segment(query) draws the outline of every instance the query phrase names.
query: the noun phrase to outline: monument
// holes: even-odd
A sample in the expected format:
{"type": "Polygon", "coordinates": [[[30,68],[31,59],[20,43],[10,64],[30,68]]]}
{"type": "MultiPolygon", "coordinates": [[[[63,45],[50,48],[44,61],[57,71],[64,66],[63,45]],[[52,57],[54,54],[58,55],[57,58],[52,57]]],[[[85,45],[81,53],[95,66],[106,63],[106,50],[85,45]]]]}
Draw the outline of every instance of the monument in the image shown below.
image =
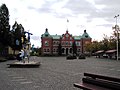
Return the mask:
{"type": "Polygon", "coordinates": [[[30,54],[31,44],[30,39],[30,35],[34,35],[28,31],[27,33],[26,31],[23,33],[28,34],[27,40],[28,38],[27,44],[26,42],[23,46],[24,53],[24,57],[21,61],[17,61],[13,63],[9,64],[6,64],[10,66],[8,67],[17,67],[22,68],[20,67],[24,68],[22,67],[28,67],[32,68],[35,67],[39,67],[40,66],[40,62],[38,62],[31,60],[30,62],[30,54]],[[28,59],[28,63],[27,61],[28,59]]]}

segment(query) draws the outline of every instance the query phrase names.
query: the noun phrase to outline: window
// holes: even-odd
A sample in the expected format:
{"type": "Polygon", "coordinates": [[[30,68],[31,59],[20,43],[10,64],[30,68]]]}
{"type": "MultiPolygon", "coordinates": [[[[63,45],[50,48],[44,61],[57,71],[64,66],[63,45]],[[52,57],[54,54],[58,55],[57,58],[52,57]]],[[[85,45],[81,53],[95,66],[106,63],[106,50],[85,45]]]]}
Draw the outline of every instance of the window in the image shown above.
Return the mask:
{"type": "Polygon", "coordinates": [[[55,49],[53,49],[53,52],[55,52],[55,49]]]}
{"type": "Polygon", "coordinates": [[[76,46],[80,46],[80,42],[76,42],[76,46]]]}
{"type": "Polygon", "coordinates": [[[46,52],[46,49],[44,49],[44,52],[46,52]]]}
{"type": "Polygon", "coordinates": [[[53,41],[53,45],[55,45],[55,43],[57,42],[53,41]]]}
{"type": "Polygon", "coordinates": [[[45,41],[45,46],[49,46],[49,42],[47,41],[45,41]]]}
{"type": "Polygon", "coordinates": [[[78,52],[80,52],[80,49],[78,49],[78,52]]]}
{"type": "Polygon", "coordinates": [[[57,45],[59,45],[59,42],[57,40],[57,45]]]}
{"type": "Polygon", "coordinates": [[[47,52],[49,52],[49,49],[47,49],[47,52]]]}
{"type": "Polygon", "coordinates": [[[58,49],[56,49],[56,52],[58,52],[58,49]]]}
{"type": "Polygon", "coordinates": [[[70,41],[70,46],[72,46],[72,41],[70,41]]]}
{"type": "Polygon", "coordinates": [[[68,45],[68,41],[66,41],[66,45],[68,45]]]}

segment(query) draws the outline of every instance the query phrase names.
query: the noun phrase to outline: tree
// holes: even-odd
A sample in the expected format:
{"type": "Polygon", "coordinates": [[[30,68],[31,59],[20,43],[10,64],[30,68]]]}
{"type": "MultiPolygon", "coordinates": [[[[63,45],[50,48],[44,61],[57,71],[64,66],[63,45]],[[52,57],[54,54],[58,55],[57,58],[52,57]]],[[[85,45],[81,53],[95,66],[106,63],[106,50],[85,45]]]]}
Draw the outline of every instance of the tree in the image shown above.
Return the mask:
{"type": "Polygon", "coordinates": [[[99,42],[97,41],[93,41],[92,44],[92,48],[91,46],[92,50],[91,48],[92,53],[94,53],[99,50],[101,50],[100,47],[99,42]]]}
{"type": "Polygon", "coordinates": [[[62,52],[62,48],[61,43],[59,43],[58,50],[58,55],[60,55],[61,57],[62,52]]]}
{"type": "Polygon", "coordinates": [[[10,35],[10,31],[9,18],[9,11],[5,4],[2,4],[0,8],[0,43],[1,47],[5,48],[7,46],[11,43],[9,42],[10,40],[9,41],[10,35]]]}
{"type": "Polygon", "coordinates": [[[73,55],[76,54],[77,54],[77,47],[75,41],[74,41],[72,45],[73,55]]]}
{"type": "Polygon", "coordinates": [[[23,28],[22,24],[18,24],[16,20],[13,26],[12,25],[11,36],[11,45],[10,45],[14,51],[15,54],[15,50],[21,50],[22,49],[22,45],[27,43],[26,42],[26,40],[25,42],[26,38],[25,40],[26,36],[24,32],[24,26],[23,28]]]}
{"type": "Polygon", "coordinates": [[[86,44],[85,45],[85,51],[87,52],[91,52],[92,50],[92,43],[88,43],[86,44]]]}

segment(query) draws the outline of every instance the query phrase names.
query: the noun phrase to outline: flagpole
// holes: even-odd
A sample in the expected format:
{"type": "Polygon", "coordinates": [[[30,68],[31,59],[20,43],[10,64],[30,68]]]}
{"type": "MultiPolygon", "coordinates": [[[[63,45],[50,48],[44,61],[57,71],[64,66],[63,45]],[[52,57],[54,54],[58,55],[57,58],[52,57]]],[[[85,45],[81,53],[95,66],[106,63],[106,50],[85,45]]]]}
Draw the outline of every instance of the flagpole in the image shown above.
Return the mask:
{"type": "Polygon", "coordinates": [[[117,57],[117,61],[118,59],[118,36],[119,38],[118,34],[119,28],[117,24],[117,19],[119,16],[119,14],[114,17],[115,19],[116,17],[116,21],[115,30],[117,39],[116,37],[116,43],[117,55],[116,54],[117,57]]]}
{"type": "Polygon", "coordinates": [[[68,30],[68,26],[69,20],[67,18],[67,32],[68,30]]]}

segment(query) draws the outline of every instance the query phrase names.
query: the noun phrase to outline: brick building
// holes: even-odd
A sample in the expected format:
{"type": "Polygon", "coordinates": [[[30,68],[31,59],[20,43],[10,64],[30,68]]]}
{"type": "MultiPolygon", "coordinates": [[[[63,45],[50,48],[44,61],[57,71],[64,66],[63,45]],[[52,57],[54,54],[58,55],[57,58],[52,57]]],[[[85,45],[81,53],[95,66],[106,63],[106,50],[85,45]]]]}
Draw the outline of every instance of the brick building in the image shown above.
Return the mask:
{"type": "Polygon", "coordinates": [[[86,52],[85,51],[85,45],[86,43],[90,43],[92,39],[86,31],[85,29],[83,34],[78,36],[74,36],[68,32],[68,30],[64,33],[66,34],[60,35],[55,34],[57,35],[50,35],[47,28],[46,27],[45,33],[41,35],[41,54],[44,55],[58,55],[58,48],[61,43],[61,49],[62,55],[66,55],[71,53],[73,52],[72,47],[73,42],[77,43],[76,44],[77,50],[77,54],[82,53],[86,52]]]}

